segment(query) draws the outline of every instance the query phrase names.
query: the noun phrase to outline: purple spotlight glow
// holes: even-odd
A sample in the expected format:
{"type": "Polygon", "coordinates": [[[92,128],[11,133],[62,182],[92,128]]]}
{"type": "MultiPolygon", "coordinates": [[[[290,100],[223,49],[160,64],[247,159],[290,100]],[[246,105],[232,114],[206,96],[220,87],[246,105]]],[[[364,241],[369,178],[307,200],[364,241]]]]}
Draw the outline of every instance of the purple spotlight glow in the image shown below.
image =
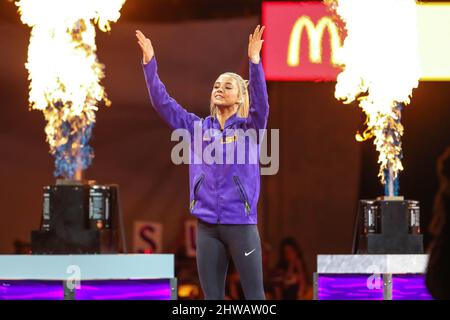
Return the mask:
{"type": "Polygon", "coordinates": [[[383,292],[382,281],[380,286],[375,285],[373,289],[369,289],[368,285],[368,281],[371,281],[370,275],[353,275],[318,275],[318,299],[321,300],[383,300],[383,292]]]}
{"type": "MultiPolygon", "coordinates": [[[[80,288],[75,288],[75,300],[169,300],[171,297],[171,288],[169,279],[148,279],[144,280],[114,280],[80,281],[80,288]]],[[[33,280],[10,280],[6,281],[0,281],[0,300],[64,300],[64,288],[63,281],[33,280]]]]}
{"type": "Polygon", "coordinates": [[[29,280],[9,281],[5,281],[1,280],[0,283],[0,300],[63,300],[64,294],[63,286],[61,281],[49,281],[29,280]]]}
{"type": "Polygon", "coordinates": [[[425,275],[412,274],[408,275],[393,275],[393,300],[433,300],[433,298],[427,289],[425,281],[425,275]]]}
{"type": "MultiPolygon", "coordinates": [[[[322,275],[318,274],[318,300],[383,300],[383,284],[381,276],[377,277],[367,274],[332,274],[322,275]]],[[[392,275],[392,300],[431,300],[433,299],[426,287],[425,280],[425,275],[421,274],[405,274],[401,275],[392,275]]]]}
{"type": "Polygon", "coordinates": [[[170,281],[168,280],[154,279],[156,280],[114,280],[92,281],[81,281],[79,289],[75,289],[75,299],[78,300],[169,300],[171,296],[171,292],[170,281]]]}

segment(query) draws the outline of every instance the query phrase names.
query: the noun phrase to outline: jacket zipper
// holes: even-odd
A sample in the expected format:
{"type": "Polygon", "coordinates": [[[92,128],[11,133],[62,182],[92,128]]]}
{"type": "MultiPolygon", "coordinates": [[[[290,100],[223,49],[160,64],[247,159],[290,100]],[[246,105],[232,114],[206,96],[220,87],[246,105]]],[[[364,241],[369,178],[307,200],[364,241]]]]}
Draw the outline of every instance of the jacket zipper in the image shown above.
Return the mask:
{"type": "Polygon", "coordinates": [[[195,183],[194,186],[194,193],[193,200],[191,201],[190,208],[191,213],[193,209],[195,204],[198,191],[202,183],[204,178],[204,174],[202,173],[201,175],[195,183]]]}
{"type": "Polygon", "coordinates": [[[245,206],[246,215],[248,216],[250,212],[251,209],[249,204],[247,195],[245,190],[242,185],[238,176],[233,176],[233,179],[238,189],[241,199],[245,206]]]}

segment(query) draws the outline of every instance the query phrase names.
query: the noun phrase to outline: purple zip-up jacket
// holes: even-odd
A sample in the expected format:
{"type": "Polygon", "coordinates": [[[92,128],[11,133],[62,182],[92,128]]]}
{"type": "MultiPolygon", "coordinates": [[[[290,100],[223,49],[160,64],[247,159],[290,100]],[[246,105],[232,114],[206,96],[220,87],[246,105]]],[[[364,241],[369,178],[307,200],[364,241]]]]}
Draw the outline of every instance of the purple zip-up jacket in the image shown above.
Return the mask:
{"type": "MultiPolygon", "coordinates": [[[[249,116],[245,118],[238,117],[236,113],[226,120],[223,132],[217,118],[212,116],[201,118],[194,114],[190,113],[177,103],[167,92],[157,73],[157,63],[154,56],[147,64],[143,65],[144,72],[151,103],[160,116],[167,122],[172,129],[185,129],[191,134],[189,174],[190,196],[189,210],[193,215],[206,222],[216,224],[257,224],[257,207],[260,189],[259,146],[260,147],[259,131],[266,128],[269,110],[267,90],[263,68],[261,63],[255,64],[249,60],[249,91],[250,101],[249,116]],[[205,161],[201,156],[207,147],[213,142],[220,143],[223,154],[217,156],[224,161],[219,163],[205,161]],[[237,146],[238,141],[245,141],[245,162],[237,160],[238,153],[237,146]],[[243,135],[247,129],[254,129],[258,135],[258,139],[252,139],[243,135]],[[226,162],[226,155],[231,148],[234,153],[233,163],[226,162]],[[194,141],[197,133],[200,138],[194,141]],[[256,150],[253,154],[250,150],[256,150]],[[194,160],[196,156],[198,163],[194,160]]],[[[214,156],[215,152],[209,153],[214,156]]]]}

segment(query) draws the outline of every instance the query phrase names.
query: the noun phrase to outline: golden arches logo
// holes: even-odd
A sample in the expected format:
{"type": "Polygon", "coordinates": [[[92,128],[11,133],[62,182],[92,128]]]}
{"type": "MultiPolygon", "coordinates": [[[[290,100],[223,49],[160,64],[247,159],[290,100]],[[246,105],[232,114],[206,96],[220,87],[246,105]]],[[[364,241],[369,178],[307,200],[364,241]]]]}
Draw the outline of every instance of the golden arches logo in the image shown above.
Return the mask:
{"type": "Polygon", "coordinates": [[[290,35],[287,58],[287,64],[292,67],[298,66],[300,63],[300,54],[301,40],[303,29],[306,28],[307,33],[309,40],[309,61],[316,64],[322,63],[322,49],[323,35],[326,27],[330,35],[331,61],[332,65],[339,65],[339,60],[336,54],[341,46],[341,40],[338,28],[333,20],[329,17],[322,17],[317,23],[317,25],[314,24],[309,16],[301,16],[294,24],[290,35]]]}

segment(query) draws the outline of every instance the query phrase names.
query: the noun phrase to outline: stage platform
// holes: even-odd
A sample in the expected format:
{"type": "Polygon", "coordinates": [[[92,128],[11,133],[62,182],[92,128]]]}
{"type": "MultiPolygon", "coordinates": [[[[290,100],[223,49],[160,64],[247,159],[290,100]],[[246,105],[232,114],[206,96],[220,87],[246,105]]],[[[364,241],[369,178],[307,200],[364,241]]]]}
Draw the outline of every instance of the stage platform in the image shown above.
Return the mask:
{"type": "Polygon", "coordinates": [[[174,274],[174,254],[105,254],[83,255],[0,255],[0,300],[92,300],[162,300],[177,299],[177,280],[174,274]]]}
{"type": "Polygon", "coordinates": [[[317,271],[314,275],[314,298],[318,300],[428,300],[433,299],[425,287],[425,276],[428,259],[428,255],[420,254],[399,254],[385,255],[380,254],[376,255],[317,255],[317,271]]]}

